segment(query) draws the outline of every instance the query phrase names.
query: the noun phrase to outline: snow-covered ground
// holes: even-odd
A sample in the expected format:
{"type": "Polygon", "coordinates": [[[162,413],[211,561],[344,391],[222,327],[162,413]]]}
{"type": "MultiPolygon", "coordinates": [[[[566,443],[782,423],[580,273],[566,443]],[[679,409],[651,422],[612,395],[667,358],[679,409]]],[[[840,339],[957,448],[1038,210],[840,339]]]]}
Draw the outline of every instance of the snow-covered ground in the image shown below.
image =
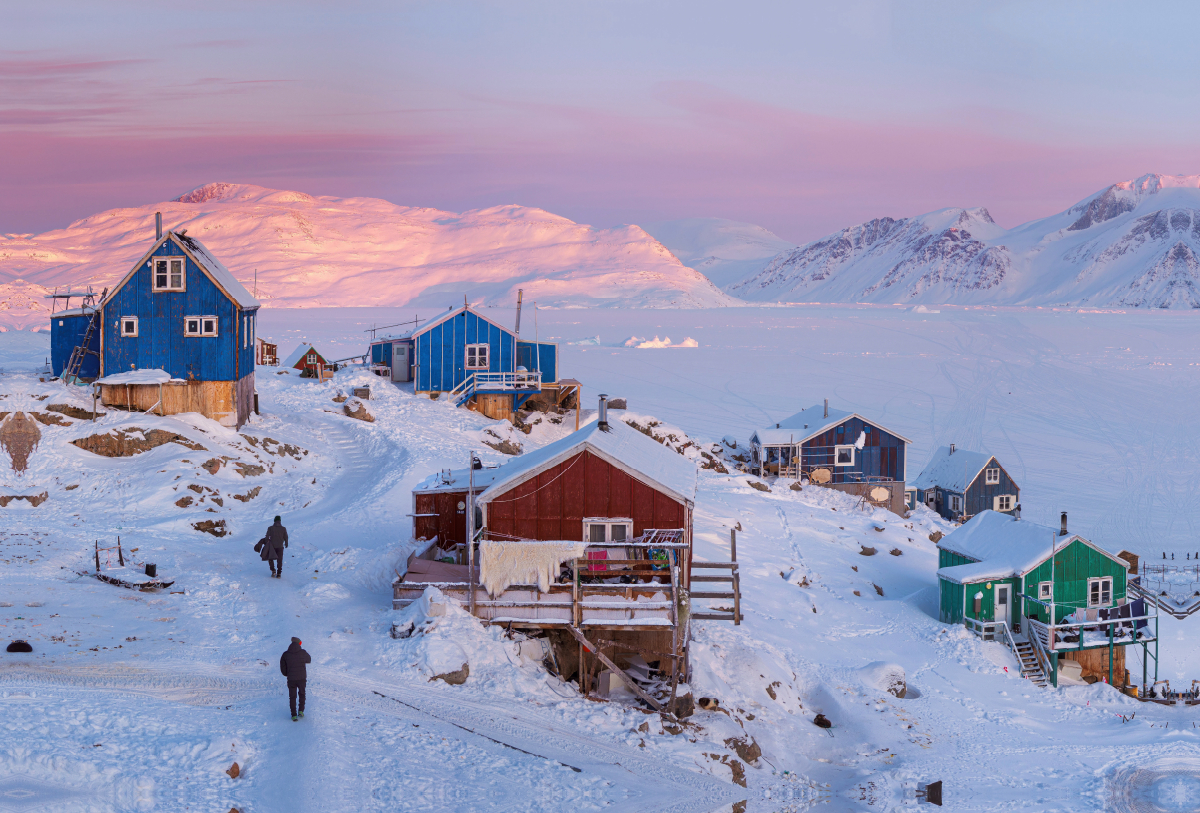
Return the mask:
{"type": "MultiPolygon", "coordinates": [[[[627,705],[586,700],[459,609],[390,611],[391,570],[407,551],[411,487],[430,472],[463,463],[472,449],[495,463],[506,457],[482,443],[488,430],[532,448],[566,434],[574,419],[542,422],[529,435],[346,369],[327,385],[259,369],[260,415],[238,434],[193,416],[105,415],[94,423],[47,410],[50,405],[90,406],[89,400],[33,373],[49,350],[45,334],[0,332],[0,411],[35,411],[47,421],[26,473],[0,472],[0,494],[48,496],[38,506],[16,499],[0,510],[0,631],[34,643],[33,654],[0,654],[0,810],[577,810],[696,811],[896,810],[911,805],[915,783],[943,779],[952,810],[1195,809],[1172,770],[1200,765],[1194,713],[1134,702],[1101,685],[1041,691],[1023,680],[1008,650],[937,622],[933,533],[950,527],[921,508],[907,521],[882,511],[863,512],[844,494],[774,482],[762,493],[747,475],[701,470],[696,517],[696,556],[727,559],[730,527],[738,527],[745,624],[704,622],[695,627],[693,693],[720,699],[721,711],[700,711],[679,729],[627,705]],[[134,593],[77,574],[117,536],[135,561],[152,561],[175,585],[159,593],[134,593]],[[291,722],[276,659],[294,634],[311,654],[308,717],[291,722]],[[283,515],[292,539],[282,580],[272,580],[251,548],[275,513],[283,515]],[[116,431],[145,446],[168,435],[180,438],[129,457],[102,457],[69,442],[116,431]],[[373,424],[347,418],[333,396],[370,382],[373,424]],[[902,666],[911,691],[901,700],[880,688],[880,662],[902,666]],[[470,678],[459,687],[428,679],[456,660],[470,662],[470,678]],[[732,739],[752,738],[763,750],[758,765],[743,766],[732,739]],[[400,641],[388,635],[394,620],[411,621],[420,632],[400,641]],[[225,522],[225,537],[194,530],[203,521],[225,522]],[[1112,801],[1123,793],[1151,799],[1157,808],[1112,801]],[[829,732],[812,724],[817,712],[834,722],[829,732]],[[241,777],[223,773],[236,759],[241,777]]],[[[586,407],[599,391],[629,399],[630,415],[655,418],[703,443],[734,437],[828,397],[914,439],[910,477],[937,444],[986,445],[1020,481],[1026,518],[1053,523],[1067,509],[1074,529],[1109,547],[1156,556],[1195,548],[1197,469],[1189,418],[1200,388],[1195,329],[1181,314],[837,307],[673,312],[542,311],[523,317],[522,330],[561,341],[561,371],[584,382],[586,407]],[[658,334],[698,347],[625,348],[626,339],[658,334]]],[[[364,328],[413,317],[394,309],[264,310],[259,334],[279,339],[282,353],[303,337],[335,357],[362,351],[364,328]]],[[[1162,672],[1176,687],[1200,676],[1193,623],[1163,619],[1162,672]]]]}

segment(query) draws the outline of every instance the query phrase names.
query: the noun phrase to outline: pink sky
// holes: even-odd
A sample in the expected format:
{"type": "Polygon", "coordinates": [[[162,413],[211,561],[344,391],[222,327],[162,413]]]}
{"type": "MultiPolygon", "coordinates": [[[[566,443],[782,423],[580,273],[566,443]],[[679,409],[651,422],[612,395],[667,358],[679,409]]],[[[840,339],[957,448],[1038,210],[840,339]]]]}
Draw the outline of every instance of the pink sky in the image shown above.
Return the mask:
{"type": "Polygon", "coordinates": [[[518,202],[602,226],[699,216],[755,222],[797,243],[872,217],[912,215],[947,206],[985,206],[1006,227],[1059,211],[1109,184],[1151,172],[1195,174],[1198,116],[1182,20],[1095,3],[1086,25],[1060,10],[1017,4],[966,11],[954,5],[846,4],[833,9],[792,4],[719,5],[615,2],[601,5],[489,4],[212,5],[185,21],[150,3],[79,4],[71,14],[24,10],[0,31],[0,232],[43,231],[108,208],[164,201],[208,181],[228,181],[455,210],[518,202]]]}

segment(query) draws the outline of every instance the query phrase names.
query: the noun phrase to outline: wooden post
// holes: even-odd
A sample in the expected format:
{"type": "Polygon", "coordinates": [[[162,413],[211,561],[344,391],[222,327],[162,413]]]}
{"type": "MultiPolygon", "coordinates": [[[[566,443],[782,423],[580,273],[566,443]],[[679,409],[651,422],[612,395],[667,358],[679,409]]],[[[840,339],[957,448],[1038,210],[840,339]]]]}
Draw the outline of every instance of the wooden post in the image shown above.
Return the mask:
{"type": "Polygon", "coordinates": [[[679,614],[680,590],[679,582],[678,553],[673,549],[669,549],[670,562],[672,574],[673,597],[672,618],[674,625],[673,631],[671,689],[668,705],[668,709],[672,714],[676,713],[676,702],[679,672],[680,620],[679,614]]]}
{"type": "Polygon", "coordinates": [[[96,572],[99,573],[99,567],[98,544],[98,539],[95,542],[95,564],[96,572]]]}
{"type": "Polygon", "coordinates": [[[663,706],[643,690],[636,683],[625,671],[621,669],[598,648],[591,644],[575,626],[567,624],[567,629],[579,642],[582,647],[594,654],[596,658],[623,681],[631,691],[657,711],[663,711],[663,706]]]}
{"type": "Polygon", "coordinates": [[[575,431],[579,430],[581,407],[582,409],[581,385],[577,385],[575,389],[576,391],[576,395],[577,407],[576,412],[575,431]]]}
{"type": "Polygon", "coordinates": [[[734,607],[734,621],[735,625],[740,625],[741,616],[740,609],[740,574],[737,565],[736,542],[736,527],[730,530],[731,546],[731,560],[733,564],[731,571],[734,607]]]}
{"type": "Polygon", "coordinates": [[[731,561],[737,562],[736,543],[736,528],[731,528],[730,532],[731,546],[731,561]]]}
{"type": "Polygon", "coordinates": [[[123,568],[125,564],[123,558],[123,554],[120,542],[120,539],[118,535],[117,540],[118,553],[119,563],[123,568]]]}

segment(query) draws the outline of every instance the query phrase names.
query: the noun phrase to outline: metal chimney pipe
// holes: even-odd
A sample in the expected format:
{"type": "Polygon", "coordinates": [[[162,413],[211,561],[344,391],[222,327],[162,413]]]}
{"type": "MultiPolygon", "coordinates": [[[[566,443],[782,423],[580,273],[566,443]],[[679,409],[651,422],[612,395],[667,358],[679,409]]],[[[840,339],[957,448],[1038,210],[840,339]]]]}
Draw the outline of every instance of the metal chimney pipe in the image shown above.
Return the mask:
{"type": "Polygon", "coordinates": [[[162,216],[161,212],[155,212],[155,220],[156,240],[161,239],[162,235],[162,216]]]}
{"type": "Polygon", "coordinates": [[[1068,534],[1067,519],[1067,512],[1061,512],[1061,517],[1060,536],[1064,536],[1068,534]]]}
{"type": "Polygon", "coordinates": [[[609,426],[607,418],[607,400],[608,396],[605,394],[599,394],[599,414],[598,425],[601,430],[607,430],[609,426]]]}
{"type": "Polygon", "coordinates": [[[824,399],[824,418],[829,418],[828,407],[828,399],[824,399]]]}
{"type": "Polygon", "coordinates": [[[523,289],[518,289],[518,297],[516,309],[516,315],[515,328],[514,332],[519,338],[521,316],[523,293],[523,289]]]}
{"type": "Polygon", "coordinates": [[[949,446],[949,453],[952,455],[956,450],[956,445],[952,442],[949,446]]]}

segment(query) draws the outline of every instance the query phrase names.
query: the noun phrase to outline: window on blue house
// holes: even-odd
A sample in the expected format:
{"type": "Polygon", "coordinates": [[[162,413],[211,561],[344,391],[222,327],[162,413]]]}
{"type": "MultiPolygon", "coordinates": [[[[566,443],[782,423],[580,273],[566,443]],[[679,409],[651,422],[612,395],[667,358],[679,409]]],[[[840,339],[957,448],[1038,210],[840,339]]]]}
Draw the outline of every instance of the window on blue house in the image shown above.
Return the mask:
{"type": "Polygon", "coordinates": [[[185,259],[181,257],[153,258],[153,290],[158,291],[181,291],[185,289],[185,259]]]}
{"type": "Polygon", "coordinates": [[[985,475],[985,485],[1000,484],[1000,468],[987,468],[985,475]]]}
{"type": "Polygon", "coordinates": [[[184,332],[185,336],[194,337],[214,337],[218,335],[218,318],[215,316],[190,316],[185,318],[184,332]]]}
{"type": "Polygon", "coordinates": [[[138,318],[131,316],[121,317],[119,322],[120,330],[121,337],[138,337],[138,318]]]}
{"type": "Polygon", "coordinates": [[[466,347],[465,368],[469,370],[486,370],[490,368],[489,357],[489,344],[468,344],[466,347]]]}
{"type": "Polygon", "coordinates": [[[855,446],[851,445],[837,445],[835,448],[835,466],[854,466],[855,446]]]}

